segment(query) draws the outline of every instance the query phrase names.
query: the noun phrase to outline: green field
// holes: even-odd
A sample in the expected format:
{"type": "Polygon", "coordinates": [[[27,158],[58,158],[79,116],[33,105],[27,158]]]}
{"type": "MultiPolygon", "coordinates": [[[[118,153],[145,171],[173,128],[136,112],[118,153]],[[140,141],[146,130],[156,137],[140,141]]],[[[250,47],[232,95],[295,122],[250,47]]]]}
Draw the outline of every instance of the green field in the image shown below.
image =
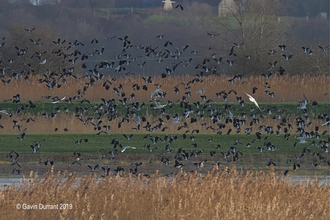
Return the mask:
{"type": "Polygon", "coordinates": [[[189,155],[189,161],[182,159],[183,163],[190,169],[196,169],[192,164],[206,159],[209,166],[219,161],[228,166],[234,165],[239,167],[241,166],[251,169],[265,169],[270,161],[273,161],[280,170],[287,169],[291,169],[293,163],[299,163],[307,173],[309,170],[316,171],[314,166],[310,166],[312,162],[319,163],[318,172],[327,172],[327,166],[326,162],[329,158],[328,154],[316,144],[315,146],[311,146],[312,140],[319,144],[319,141],[328,139],[329,135],[322,136],[321,140],[309,139],[307,144],[298,144],[299,140],[293,137],[289,140],[285,141],[283,135],[278,136],[263,134],[261,140],[256,140],[256,135],[236,134],[231,135],[201,134],[190,134],[184,139],[182,134],[149,134],[153,137],[157,136],[161,138],[168,136],[168,140],[164,143],[160,138],[155,145],[149,137],[143,139],[148,133],[133,133],[132,140],[127,140],[122,133],[109,133],[109,135],[104,134],[97,136],[94,134],[27,134],[24,140],[19,140],[15,134],[0,135],[1,149],[0,160],[6,164],[10,164],[10,159],[6,157],[10,151],[15,150],[20,154],[18,161],[23,164],[33,164],[37,165],[40,161],[52,160],[56,165],[63,166],[70,165],[75,159],[73,152],[81,152],[81,166],[86,166],[91,163],[106,164],[111,164],[115,166],[125,164],[129,166],[131,163],[140,161],[144,164],[150,166],[156,165],[166,167],[161,162],[162,154],[169,158],[169,168],[174,167],[175,156],[182,155],[177,153],[179,148],[184,149],[189,155]],[[128,149],[124,152],[121,152],[121,147],[110,144],[115,137],[122,146],[132,146],[137,149],[128,149]],[[40,150],[35,154],[29,145],[34,145],[36,140],[42,140],[40,150]],[[171,136],[178,138],[169,145],[171,151],[164,149],[171,136]],[[306,147],[310,149],[299,161],[294,156],[300,156],[306,147]],[[235,161],[233,148],[242,153],[238,153],[239,159],[235,161]],[[268,149],[264,144],[270,142],[275,148],[275,150],[268,149]],[[83,141],[81,144],[74,143],[83,138],[89,139],[87,143],[83,141]],[[324,161],[319,159],[316,153],[319,153],[325,157],[324,161]],[[144,146],[150,143],[151,152],[144,146]],[[222,152],[226,154],[230,152],[228,157],[224,158],[222,152]],[[191,154],[194,152],[201,152],[198,156],[191,154]],[[215,155],[211,156],[209,151],[215,151],[215,155]],[[115,158],[110,153],[110,151],[115,151],[115,158]],[[193,135],[195,138],[194,142],[189,138],[193,135]],[[219,143],[221,145],[220,149],[216,149],[219,143]],[[262,153],[258,147],[264,148],[262,153]],[[245,146],[250,143],[251,147],[245,146]],[[293,143],[297,143],[295,147],[293,143]],[[193,144],[197,144],[196,148],[193,144]],[[235,143],[239,140],[238,144],[235,143]]]}
{"type": "MultiPolygon", "coordinates": [[[[8,165],[1,172],[8,175],[15,166],[11,166],[11,161],[8,154],[14,150],[20,154],[17,160],[21,165],[23,170],[32,170],[41,162],[51,160],[62,170],[76,160],[73,152],[80,152],[81,167],[87,167],[87,164],[109,164],[113,166],[124,165],[129,169],[132,162],[143,162],[144,166],[167,167],[172,170],[176,160],[183,162],[185,170],[198,169],[193,164],[207,160],[206,166],[210,166],[218,162],[227,166],[240,166],[251,169],[265,169],[272,160],[281,172],[286,169],[292,170],[293,164],[300,164],[304,173],[326,173],[329,166],[328,144],[330,137],[327,126],[321,126],[325,119],[319,119],[329,112],[328,103],[309,104],[306,111],[297,109],[298,103],[259,103],[263,111],[258,110],[249,102],[243,107],[236,103],[214,103],[198,107],[191,102],[192,113],[187,119],[183,116],[185,108],[176,103],[171,107],[167,105],[164,110],[154,109],[153,102],[146,103],[144,108],[137,110],[132,110],[132,102],[126,104],[116,103],[117,119],[109,122],[104,115],[100,116],[95,111],[103,102],[82,103],[76,102],[71,104],[65,103],[54,104],[50,102],[34,102],[35,107],[31,108],[29,103],[18,103],[4,102],[0,104],[0,108],[13,114],[12,118],[3,113],[1,121],[3,128],[0,135],[0,163],[8,165]],[[145,116],[152,126],[159,124],[159,118],[164,120],[163,127],[168,126],[166,130],[158,129],[153,132],[148,132],[143,128],[147,122],[141,122],[141,131],[133,130],[137,116],[145,116]],[[304,132],[318,132],[311,138],[306,138],[306,143],[300,143],[298,129],[296,123],[297,116],[305,120],[304,132]],[[243,119],[247,121],[246,125],[241,125],[241,131],[238,135],[236,129],[232,124],[225,121],[230,111],[234,112],[234,118],[243,119]],[[95,124],[99,117],[103,120],[99,130],[94,128],[90,121],[86,126],[75,115],[80,115],[84,118],[90,117],[94,119],[95,124]],[[30,116],[35,122],[18,121],[22,129],[26,129],[24,139],[20,140],[19,130],[13,125],[13,120],[22,119],[30,116]],[[212,111],[220,111],[220,122],[213,122],[209,117],[212,111]],[[266,126],[273,125],[274,133],[270,133],[259,129],[261,125],[266,126]],[[260,120],[259,124],[249,125],[254,113],[260,120]],[[180,124],[172,124],[173,117],[177,112],[180,116],[180,124]],[[121,128],[117,127],[118,122],[126,115],[130,122],[124,122],[121,128]],[[50,113],[56,112],[57,116],[46,119],[42,116],[45,112],[50,113]],[[103,124],[111,125],[111,129],[97,136],[98,131],[104,131],[103,124]],[[41,148],[34,153],[31,145],[36,147],[37,141],[41,141],[41,148]],[[45,128],[59,125],[61,129],[51,132],[45,128]],[[289,123],[294,127],[285,134],[283,130],[287,127],[289,123]],[[278,124],[281,124],[282,129],[279,134],[275,133],[278,124]],[[245,128],[252,127],[253,131],[249,134],[245,134],[245,128]],[[123,146],[131,146],[137,149],[128,148],[125,152],[121,152],[123,146]],[[168,158],[169,162],[168,166],[161,162],[164,157],[168,158]],[[117,139],[119,143],[115,148],[111,141],[117,139]],[[131,140],[127,140],[123,134],[129,135],[133,134],[131,140]],[[65,133],[62,129],[65,124],[69,130],[65,133]],[[192,123],[190,118],[196,118],[197,122],[192,123]],[[158,139],[158,143],[153,143],[152,139],[158,139]],[[227,136],[228,129],[232,129],[231,133],[227,136]],[[219,129],[219,124],[226,126],[219,129]],[[179,129],[185,122],[186,126],[179,129]],[[207,129],[211,126],[217,129],[207,129]],[[87,128],[80,133],[81,128],[87,128]],[[188,154],[188,160],[183,156],[188,154]],[[260,131],[261,136],[256,135],[260,131]],[[244,111],[246,116],[241,115],[244,111]],[[200,114],[205,115],[202,119],[200,114]],[[80,109],[85,108],[85,112],[80,109]],[[78,144],[79,140],[83,140],[78,144]]],[[[80,171],[75,164],[71,171],[80,171]]]]}

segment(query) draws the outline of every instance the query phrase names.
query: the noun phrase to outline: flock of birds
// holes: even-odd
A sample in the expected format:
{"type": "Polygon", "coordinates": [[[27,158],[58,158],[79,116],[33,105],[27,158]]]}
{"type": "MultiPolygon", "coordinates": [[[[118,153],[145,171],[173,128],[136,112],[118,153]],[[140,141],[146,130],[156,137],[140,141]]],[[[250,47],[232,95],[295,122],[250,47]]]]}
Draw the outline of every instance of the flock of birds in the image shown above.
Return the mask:
{"type": "MultiPolygon", "coordinates": [[[[181,88],[177,85],[173,85],[174,93],[182,97],[177,103],[184,112],[172,115],[166,114],[167,110],[172,108],[176,103],[169,100],[164,104],[160,102],[166,98],[167,92],[162,89],[161,82],[155,83],[150,96],[150,108],[158,113],[160,117],[155,121],[149,121],[146,116],[137,116],[137,112],[146,108],[147,104],[135,100],[135,94],[127,95],[123,86],[117,84],[117,77],[109,78],[104,75],[104,71],[113,70],[112,74],[118,74],[122,76],[131,76],[136,74],[126,70],[131,66],[136,64],[139,68],[144,68],[145,64],[151,60],[161,63],[166,60],[173,62],[171,67],[166,67],[160,78],[164,79],[170,75],[174,75],[178,67],[185,68],[191,64],[198,51],[188,52],[189,44],[179,47],[173,47],[173,42],[164,39],[164,35],[155,36],[162,41],[163,46],[154,46],[134,45],[127,35],[123,37],[113,36],[107,40],[121,42],[121,52],[111,61],[104,60],[96,63],[92,68],[88,69],[91,64],[92,57],[105,55],[105,46],[85,53],[80,48],[85,48],[85,43],[76,40],[71,42],[61,39],[52,41],[54,47],[53,51],[43,50],[43,45],[42,39],[29,39],[30,44],[22,47],[12,46],[15,50],[17,56],[6,60],[1,59],[0,63],[3,86],[10,86],[11,81],[23,79],[25,83],[29,83],[29,76],[37,70],[33,69],[45,65],[49,62],[46,56],[62,60],[61,67],[56,70],[46,69],[40,75],[39,83],[44,84],[50,90],[60,89],[62,85],[68,83],[68,78],[85,81],[84,87],[78,90],[76,96],[70,97],[46,96],[42,97],[54,103],[54,112],[42,114],[46,118],[55,118],[59,111],[56,106],[57,102],[69,105],[74,102],[90,104],[89,108],[76,108],[77,123],[81,122],[82,127],[92,125],[97,135],[111,133],[111,127],[116,126],[120,129],[124,123],[133,123],[135,132],[146,132],[144,149],[148,152],[162,151],[157,156],[164,165],[182,169],[186,160],[196,160],[207,153],[211,158],[218,153],[225,162],[236,162],[244,155],[238,146],[243,145],[238,138],[226,153],[221,151],[221,144],[217,145],[214,150],[207,152],[197,148],[194,133],[199,133],[201,129],[209,130],[225,138],[233,132],[251,134],[255,125],[259,126],[259,130],[254,132],[256,138],[245,145],[248,149],[254,144],[264,140],[263,147],[258,143],[258,150],[262,153],[266,151],[275,151],[279,149],[268,139],[268,134],[284,135],[284,140],[289,140],[293,132],[298,140],[294,147],[301,144],[310,145],[323,151],[323,153],[314,151],[313,156],[317,157],[317,162],[313,161],[312,166],[317,167],[324,163],[330,166],[330,162],[327,158],[329,139],[323,139],[327,134],[327,130],[319,133],[320,127],[329,127],[330,119],[326,112],[317,117],[323,122],[315,125],[314,129],[307,129],[311,123],[308,110],[310,106],[307,97],[299,101],[297,111],[302,111],[304,116],[296,118],[293,125],[286,118],[276,117],[280,121],[276,131],[273,127],[262,123],[263,115],[272,115],[271,109],[261,109],[253,95],[258,91],[256,87],[251,88],[251,94],[245,92],[246,97],[256,106],[251,109],[251,116],[244,113],[237,115],[234,108],[228,104],[224,104],[224,110],[220,110],[213,107],[213,100],[207,98],[203,87],[194,94],[191,91],[192,86],[202,82],[204,77],[209,74],[217,74],[217,67],[223,65],[222,58],[213,53],[210,57],[203,58],[194,69],[198,72],[195,78],[187,83],[179,81],[181,88]],[[114,98],[107,100],[100,96],[100,103],[96,105],[91,104],[84,96],[92,86],[103,86],[105,92],[112,92],[114,98]],[[184,145],[175,151],[171,146],[178,139],[178,135],[154,135],[154,132],[166,132],[169,124],[176,126],[178,133],[182,133],[182,139],[190,139],[189,146],[193,148],[188,150],[184,145]],[[201,124],[200,129],[189,130],[190,125],[201,121],[208,121],[201,124]],[[89,72],[84,75],[79,75],[75,69],[78,65],[89,72]],[[126,114],[122,115],[117,110],[117,105],[122,105],[127,109],[126,114]],[[200,96],[201,100],[193,103],[189,102],[190,97],[195,95],[200,96]],[[143,56],[134,56],[130,51],[134,49],[142,52],[143,56]],[[152,146],[161,142],[165,145],[162,150],[152,146]],[[16,63],[23,60],[23,69],[17,69],[16,63]],[[186,60],[181,58],[182,54],[192,56],[186,60]],[[117,118],[121,118],[117,125],[112,124],[117,118]],[[143,58],[148,60],[141,63],[137,62],[143,58]],[[85,116],[92,111],[93,116],[85,116]],[[266,133],[267,137],[262,137],[262,133],[266,133]],[[38,61],[35,66],[30,63],[38,61]],[[223,134],[225,127],[229,129],[223,134]],[[310,143],[307,139],[314,139],[310,143]]],[[[19,121],[15,119],[15,115],[24,109],[33,109],[37,107],[31,100],[26,104],[21,105],[21,94],[16,94],[10,101],[20,106],[16,113],[5,110],[0,110],[1,118],[4,114],[13,119],[13,129],[19,129],[19,139],[23,141],[26,134],[27,128],[22,128],[19,121]]],[[[125,139],[132,142],[132,145],[123,145],[114,137],[109,145],[112,149],[103,149],[104,157],[110,156],[113,161],[117,155],[137,148],[134,144],[133,134],[129,135],[124,134],[125,139]]],[[[102,169],[104,177],[112,173],[108,166],[84,164],[82,160],[82,152],[74,151],[73,160],[69,166],[86,166],[86,170],[93,172],[102,169]]],[[[215,94],[225,102],[230,94],[235,95],[240,106],[244,106],[244,98],[236,94],[234,81],[243,79],[242,74],[237,74],[227,82],[234,88],[228,92],[224,90],[215,94]]],[[[277,61],[269,62],[270,68],[267,74],[263,74],[266,87],[271,88],[267,80],[274,74],[284,75],[285,69],[281,66],[274,72],[277,61]]],[[[305,146],[301,155],[288,159],[287,164],[292,163],[293,171],[300,167],[301,158],[308,153],[312,154],[310,147],[305,146]]],[[[134,84],[132,87],[135,92],[146,91],[154,81],[152,76],[141,76],[145,85],[134,84]]],[[[15,167],[11,172],[20,174],[19,154],[15,149],[6,156],[11,160],[11,164],[15,167]]],[[[235,65],[234,59],[237,55],[234,51],[240,49],[244,43],[233,43],[228,53],[227,66],[235,65]]],[[[30,144],[32,154],[40,154],[42,139],[30,144]]],[[[138,168],[143,162],[134,163],[130,169],[131,174],[138,174],[138,168]]],[[[5,38],[0,37],[0,54],[5,55],[5,38]]],[[[194,164],[198,170],[202,168],[210,161],[204,159],[194,164]]],[[[56,161],[48,159],[38,163],[54,166],[56,161]]],[[[115,174],[126,172],[123,167],[119,166],[113,170],[115,174]]],[[[314,54],[309,48],[303,47],[302,53],[314,54]]],[[[95,38],[90,41],[90,45],[99,45],[99,40],[95,38]]],[[[289,62],[294,56],[282,54],[283,58],[289,62]]],[[[79,144],[88,142],[87,138],[82,138],[74,143],[79,144]]],[[[277,50],[272,48],[268,53],[270,57],[274,56],[277,50]]],[[[269,160],[266,166],[276,166],[276,161],[269,160]]],[[[328,52],[329,46],[319,47],[322,52],[328,52]]],[[[284,53],[286,45],[279,45],[279,50],[284,53]]],[[[30,35],[36,28],[32,28],[24,30],[30,35]]],[[[36,121],[32,118],[25,118],[26,123],[36,121]]],[[[218,167],[222,161],[215,161],[212,165],[218,167]]],[[[218,34],[206,33],[210,37],[216,37],[218,34]]],[[[317,102],[313,102],[311,106],[317,106],[317,102]]],[[[210,139],[206,144],[210,144],[214,140],[210,139]]],[[[283,173],[288,174],[289,169],[283,173]]],[[[272,96],[270,91],[267,95],[272,96]]]]}

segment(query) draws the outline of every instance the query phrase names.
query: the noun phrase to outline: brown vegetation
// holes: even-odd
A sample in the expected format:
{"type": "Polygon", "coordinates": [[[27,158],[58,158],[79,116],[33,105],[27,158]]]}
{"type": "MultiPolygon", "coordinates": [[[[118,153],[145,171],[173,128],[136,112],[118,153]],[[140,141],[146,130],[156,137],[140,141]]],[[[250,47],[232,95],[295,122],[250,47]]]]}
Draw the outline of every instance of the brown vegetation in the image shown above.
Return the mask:
{"type": "MultiPolygon", "coordinates": [[[[273,76],[267,80],[261,76],[244,77],[240,80],[235,79],[234,86],[227,81],[233,77],[226,76],[215,76],[203,77],[202,81],[189,84],[191,89],[185,90],[181,82],[187,83],[197,77],[185,75],[185,76],[170,77],[163,79],[159,76],[152,77],[152,84],[146,84],[145,83],[141,77],[131,77],[119,78],[115,81],[111,81],[111,77],[107,78],[113,83],[107,91],[102,85],[103,81],[97,82],[92,87],[88,88],[83,98],[85,98],[92,102],[101,102],[101,97],[105,99],[110,99],[114,98],[117,100],[123,98],[113,93],[113,88],[122,85],[127,98],[134,92],[136,101],[145,102],[150,101],[151,94],[156,88],[153,84],[161,84],[161,89],[167,93],[164,101],[170,100],[174,102],[180,100],[186,91],[191,91],[192,96],[187,101],[201,101],[200,95],[195,93],[204,87],[206,98],[222,102],[224,99],[217,99],[216,93],[224,90],[228,93],[231,89],[235,88],[238,96],[245,96],[244,91],[251,94],[253,86],[259,88],[254,96],[258,102],[296,102],[304,98],[303,93],[310,100],[321,102],[329,101],[329,95],[330,91],[329,87],[330,77],[325,75],[321,76],[311,76],[307,75],[301,76],[273,76]],[[274,99],[266,95],[266,90],[276,93],[274,99]],[[132,86],[137,83],[141,88],[139,91],[133,89],[132,86]],[[174,89],[175,85],[179,88],[180,94],[175,94],[174,89]],[[147,85],[148,91],[143,91],[142,85],[147,85]],[[270,84],[270,88],[265,87],[266,80],[270,84]]],[[[61,97],[66,96],[67,99],[76,95],[78,90],[82,90],[88,81],[87,79],[67,79],[67,84],[49,91],[45,83],[39,83],[40,76],[31,76],[28,83],[23,80],[14,80],[7,86],[3,84],[0,85],[1,95],[1,101],[10,100],[15,94],[21,94],[21,101],[26,102],[30,100],[35,101],[45,101],[42,96],[56,96],[61,97]]],[[[228,96],[228,102],[236,102],[236,96],[232,94],[228,96]]]]}
{"type": "MultiPolygon", "coordinates": [[[[191,91],[192,96],[188,98],[188,102],[202,101],[200,94],[195,93],[204,87],[206,97],[216,102],[227,103],[221,98],[217,98],[216,93],[225,90],[227,93],[234,87],[238,97],[242,96],[245,101],[249,102],[247,97],[243,91],[252,94],[252,87],[256,86],[259,89],[253,95],[259,103],[266,102],[298,102],[298,100],[304,99],[304,93],[310,101],[325,102],[329,101],[330,90],[328,85],[330,81],[329,76],[321,76],[317,77],[305,76],[273,76],[266,81],[270,84],[270,88],[265,87],[266,80],[262,77],[245,77],[241,80],[235,79],[234,85],[231,84],[227,81],[232,77],[218,76],[211,76],[202,78],[200,82],[191,83],[189,90],[185,90],[181,82],[187,83],[195,78],[191,76],[171,77],[163,79],[160,76],[152,77],[152,83],[146,84],[141,77],[134,77],[118,78],[115,82],[108,78],[112,83],[108,91],[102,86],[103,81],[97,82],[91,87],[86,90],[85,94],[78,102],[84,98],[92,102],[97,102],[102,103],[101,98],[108,100],[113,98],[117,101],[123,98],[113,92],[113,88],[117,88],[121,84],[128,100],[129,100],[130,94],[135,93],[135,99],[128,102],[149,102],[151,94],[156,88],[154,84],[161,84],[161,89],[167,93],[165,98],[159,101],[164,103],[170,100],[174,102],[180,101],[186,91],[191,91]],[[275,97],[272,98],[265,93],[266,89],[275,93],[275,97]],[[141,87],[140,91],[134,90],[132,86],[137,83],[141,87]],[[176,85],[180,91],[180,94],[175,94],[174,89],[176,85]],[[144,84],[149,88],[146,92],[141,88],[144,84]]],[[[56,88],[49,90],[44,83],[38,83],[39,76],[31,76],[28,83],[22,80],[17,80],[10,82],[10,85],[0,85],[2,96],[0,101],[10,101],[13,96],[17,94],[21,94],[21,101],[26,102],[30,100],[34,102],[40,101],[49,102],[44,96],[57,96],[61,98],[65,96],[67,99],[76,95],[78,90],[82,90],[88,80],[84,79],[77,80],[73,78],[68,78],[67,83],[60,88],[56,88]]],[[[52,133],[56,127],[60,133],[65,128],[69,128],[69,132],[89,133],[93,132],[93,126],[83,126],[73,112],[65,113],[62,109],[56,118],[46,119],[40,115],[36,116],[32,116],[36,122],[31,122],[27,124],[20,122],[20,125],[27,128],[29,133],[41,132],[52,133]]],[[[128,132],[132,131],[132,124],[128,123],[122,124],[122,129],[117,129],[117,125],[121,118],[118,118],[111,122],[111,128],[112,132],[128,132]]],[[[17,132],[12,129],[12,118],[7,117],[3,117],[1,123],[4,127],[1,132],[8,133],[17,132]]],[[[236,95],[232,93],[228,95],[228,102],[236,103],[236,95]]],[[[15,116],[16,120],[20,121],[31,116],[24,114],[15,116]]],[[[177,126],[170,124],[168,132],[176,132],[177,126]]],[[[277,122],[273,120],[269,120],[266,122],[275,126],[277,122]]],[[[155,120],[147,112],[147,120],[151,121],[155,120]]],[[[199,128],[199,123],[192,125],[191,129],[199,128]]],[[[211,123],[208,119],[204,122],[211,123]]],[[[101,120],[107,121],[106,117],[101,120]]],[[[54,108],[58,106],[54,103],[54,108]]],[[[256,130],[258,125],[254,125],[256,130]]],[[[157,111],[152,109],[148,111],[157,111]]]]}
{"type": "Polygon", "coordinates": [[[78,179],[75,174],[69,174],[65,177],[51,174],[43,180],[37,179],[20,187],[9,186],[0,190],[1,200],[0,204],[2,216],[7,219],[42,219],[46,218],[57,219],[184,219],[265,219],[269,218],[280,219],[329,219],[329,205],[330,189],[329,185],[322,185],[317,180],[297,183],[290,183],[289,178],[278,178],[271,169],[268,173],[260,172],[252,172],[248,171],[244,173],[237,172],[235,168],[230,170],[226,168],[222,170],[214,169],[204,176],[194,173],[185,173],[181,171],[175,177],[159,177],[157,173],[149,177],[140,176],[136,177],[124,176],[108,177],[99,179],[94,176],[85,176],[78,179]],[[59,205],[52,210],[39,210],[39,204],[46,205],[59,205]],[[27,210],[26,205],[36,205],[35,210],[27,210]],[[21,205],[19,211],[16,207],[17,204],[21,205]],[[60,204],[70,204],[65,206],[60,204]]]}

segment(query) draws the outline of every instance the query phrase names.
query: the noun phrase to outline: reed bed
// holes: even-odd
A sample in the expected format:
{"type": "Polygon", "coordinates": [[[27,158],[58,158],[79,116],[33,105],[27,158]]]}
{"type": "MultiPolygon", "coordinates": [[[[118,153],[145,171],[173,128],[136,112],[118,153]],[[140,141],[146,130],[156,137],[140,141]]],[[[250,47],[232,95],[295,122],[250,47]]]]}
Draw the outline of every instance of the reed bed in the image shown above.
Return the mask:
{"type": "MultiPolygon", "coordinates": [[[[195,93],[204,87],[206,97],[215,101],[224,101],[217,98],[215,93],[224,90],[228,93],[232,88],[236,91],[238,96],[245,96],[244,91],[251,94],[253,86],[259,88],[254,96],[259,102],[296,102],[304,98],[303,93],[310,100],[321,102],[329,101],[330,88],[329,87],[330,77],[326,75],[318,76],[303,75],[301,76],[273,76],[267,79],[261,76],[244,77],[240,80],[235,79],[233,85],[227,81],[233,77],[226,76],[209,76],[200,79],[200,82],[195,82],[190,84],[191,89],[185,89],[182,83],[187,83],[197,77],[187,75],[185,76],[173,76],[163,79],[159,76],[152,77],[152,83],[146,84],[140,76],[119,78],[114,81],[111,77],[106,77],[111,83],[109,91],[102,86],[104,81],[102,80],[95,82],[93,86],[87,88],[84,97],[90,101],[97,102],[101,101],[101,97],[107,99],[115,98],[117,100],[122,98],[113,92],[113,88],[118,88],[121,84],[127,98],[134,92],[136,101],[149,101],[151,94],[156,88],[154,84],[161,84],[161,88],[167,93],[165,99],[166,100],[176,101],[181,99],[185,92],[190,91],[192,95],[187,101],[201,101],[200,95],[195,93]],[[267,90],[276,93],[273,99],[264,92],[267,90]],[[133,89],[133,84],[137,84],[141,87],[139,91],[133,89]],[[176,85],[180,91],[180,94],[175,94],[174,89],[176,85]],[[142,89],[143,85],[147,85],[148,89],[146,91],[142,89]],[[266,82],[270,83],[270,88],[265,87],[266,82]]],[[[44,96],[72,97],[78,94],[78,90],[82,91],[88,82],[88,78],[82,78],[78,80],[72,77],[66,79],[67,83],[62,85],[60,88],[48,89],[45,83],[39,83],[40,76],[30,76],[28,83],[22,79],[14,80],[8,85],[0,84],[1,97],[1,101],[10,100],[15,94],[21,94],[21,100],[26,101],[30,100],[35,101],[44,101],[44,96]]],[[[228,101],[236,101],[236,96],[232,94],[228,96],[228,101]]]]}
{"type": "Polygon", "coordinates": [[[148,177],[142,175],[136,176],[111,176],[99,179],[92,175],[79,178],[73,173],[65,175],[61,174],[55,175],[51,173],[43,180],[36,178],[20,187],[8,186],[0,190],[0,212],[3,218],[8,219],[136,219],[267,219],[330,219],[329,209],[330,185],[321,185],[317,180],[297,183],[291,183],[288,177],[278,178],[271,169],[267,172],[239,172],[234,168],[230,169],[223,167],[223,169],[213,169],[205,175],[201,175],[197,172],[187,173],[179,171],[177,175],[170,177],[161,177],[156,173],[148,177]],[[46,205],[56,205],[51,209],[39,209],[46,205]],[[20,209],[16,208],[18,203],[20,209]],[[65,206],[60,204],[70,204],[65,206]]]}
{"type": "MultiPolygon", "coordinates": [[[[60,113],[56,118],[47,118],[40,116],[23,115],[15,116],[15,121],[16,119],[24,130],[25,128],[27,133],[79,133],[83,134],[98,133],[98,130],[94,130],[94,126],[90,123],[85,125],[72,113],[68,114],[64,113],[60,113]],[[34,118],[34,122],[30,121],[28,124],[23,120],[30,117],[34,118]]],[[[103,125],[110,125],[110,129],[111,133],[126,133],[124,132],[136,133],[134,127],[136,127],[134,121],[127,123],[122,123],[120,128],[118,128],[118,124],[123,119],[120,117],[114,119],[110,122],[106,117],[102,117],[103,125]]],[[[188,122],[190,131],[198,129],[200,133],[217,133],[211,129],[207,129],[207,127],[215,125],[206,116],[205,119],[199,119],[197,123],[190,124],[189,118],[187,119],[181,117],[180,122],[188,122]],[[200,125],[205,123],[205,127],[200,125]]],[[[2,117],[1,122],[2,127],[1,133],[18,133],[18,129],[13,127],[13,119],[8,117],[2,117]]],[[[178,131],[178,125],[174,124],[170,122],[163,126],[167,128],[164,131],[158,130],[153,133],[181,133],[185,131],[178,131]]],[[[280,123],[280,120],[275,120],[270,117],[265,117],[263,120],[263,124],[275,127],[280,123]]],[[[166,121],[165,116],[153,117],[152,115],[148,115],[145,120],[157,123],[158,118],[162,118],[166,121]]],[[[235,128],[232,124],[228,124],[222,131],[224,135],[229,128],[235,130],[235,128]]],[[[328,132],[329,128],[325,126],[321,126],[319,129],[319,133],[328,132]]],[[[254,132],[259,131],[259,124],[254,124],[250,126],[254,132]]],[[[305,129],[306,132],[312,132],[315,126],[310,126],[305,129]]],[[[319,119],[314,119],[315,125],[324,123],[319,119]]],[[[293,121],[296,117],[292,115],[289,122],[293,121]]],[[[240,132],[244,135],[244,129],[240,132]]],[[[146,131],[143,128],[142,131],[146,131]]]]}
{"type": "MultiPolygon", "coordinates": [[[[300,76],[273,76],[267,79],[261,76],[244,77],[240,80],[235,79],[234,85],[227,81],[232,77],[220,76],[210,76],[198,79],[201,80],[189,84],[190,89],[186,89],[182,83],[187,83],[197,77],[185,75],[185,76],[170,77],[163,79],[159,76],[152,77],[152,83],[146,84],[142,77],[125,77],[114,80],[110,77],[107,78],[111,83],[109,91],[102,86],[103,80],[97,82],[92,86],[87,88],[80,100],[84,98],[92,102],[97,102],[102,103],[101,98],[118,100],[123,98],[113,92],[113,89],[122,86],[126,96],[129,100],[130,94],[135,93],[135,99],[127,102],[142,101],[146,102],[150,101],[152,91],[156,89],[155,84],[161,84],[161,89],[167,93],[165,98],[160,102],[166,102],[169,100],[175,102],[181,99],[185,92],[190,91],[192,96],[188,98],[188,102],[201,101],[200,95],[196,92],[204,88],[206,97],[216,102],[224,102],[223,98],[217,98],[216,93],[224,90],[228,93],[232,88],[236,91],[238,96],[242,96],[245,101],[249,102],[244,92],[245,91],[252,94],[251,88],[255,86],[259,89],[253,96],[260,102],[296,102],[304,98],[304,94],[310,101],[329,102],[330,86],[329,88],[330,77],[325,75],[316,77],[304,75],[300,76]],[[266,95],[265,90],[273,91],[275,95],[274,99],[266,95]],[[134,90],[133,85],[137,84],[141,87],[140,90],[134,90]],[[175,94],[174,89],[176,85],[180,91],[180,94],[175,94]],[[270,88],[265,88],[265,82],[270,83],[270,88]],[[143,85],[148,87],[147,91],[142,89],[143,85]]],[[[89,79],[85,78],[78,79],[67,77],[67,84],[62,84],[61,88],[48,89],[45,83],[39,83],[40,76],[30,76],[28,83],[22,79],[14,80],[8,85],[0,84],[0,90],[2,95],[0,101],[10,101],[17,94],[21,94],[21,101],[26,102],[30,100],[34,102],[51,102],[50,100],[46,100],[44,96],[54,96],[70,98],[78,95],[78,90],[83,91],[89,79]]],[[[67,128],[66,132],[81,133],[89,133],[93,132],[93,126],[90,124],[85,126],[78,120],[72,112],[66,113],[61,111],[56,118],[47,119],[39,115],[35,115],[21,114],[15,115],[15,120],[19,121],[22,128],[27,128],[27,132],[32,133],[53,133],[57,127],[57,132],[63,132],[67,128]],[[37,122],[31,122],[28,124],[20,120],[31,117],[37,122]]],[[[108,123],[111,127],[111,132],[133,132],[134,123],[123,123],[121,128],[116,127],[121,119],[118,118],[108,123]]],[[[209,133],[213,131],[204,129],[213,124],[206,118],[191,125],[191,129],[199,129],[204,133],[209,133]],[[203,122],[207,122],[205,127],[200,127],[203,122]]],[[[18,132],[16,129],[12,129],[13,125],[12,118],[4,117],[1,120],[1,125],[5,128],[0,131],[6,133],[18,132]]],[[[177,126],[169,122],[167,132],[177,133],[177,126]]],[[[228,103],[237,103],[235,93],[228,94],[228,103]]],[[[278,120],[265,120],[273,127],[277,126],[278,120]]],[[[156,121],[146,110],[146,116],[148,121],[156,121]]],[[[253,125],[253,131],[259,130],[257,125],[253,125]]],[[[102,118],[103,122],[107,124],[107,118],[102,118]]]]}

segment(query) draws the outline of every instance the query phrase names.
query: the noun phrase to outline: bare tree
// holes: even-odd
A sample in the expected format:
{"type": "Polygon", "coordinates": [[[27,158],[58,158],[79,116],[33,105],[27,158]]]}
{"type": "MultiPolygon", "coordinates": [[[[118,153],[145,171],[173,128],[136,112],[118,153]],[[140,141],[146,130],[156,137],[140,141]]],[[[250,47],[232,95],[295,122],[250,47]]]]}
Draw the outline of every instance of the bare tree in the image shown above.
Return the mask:
{"type": "Polygon", "coordinates": [[[259,64],[269,62],[266,58],[267,53],[272,47],[274,45],[281,41],[281,35],[286,27],[278,22],[278,16],[281,11],[281,4],[276,0],[268,0],[252,1],[238,0],[234,1],[235,7],[231,4],[223,5],[228,12],[226,17],[221,17],[214,19],[216,27],[219,27],[220,36],[224,42],[227,42],[227,47],[234,46],[234,55],[236,55],[235,60],[240,63],[238,71],[247,72],[253,71],[255,73],[263,72],[265,68],[259,64]]]}
{"type": "Polygon", "coordinates": [[[11,40],[6,43],[5,47],[6,49],[0,51],[0,55],[4,60],[3,67],[17,73],[42,74],[46,71],[53,71],[59,73],[64,69],[72,66],[68,61],[74,52],[74,49],[63,48],[62,46],[58,46],[53,42],[57,40],[56,35],[49,29],[40,27],[34,28],[28,28],[21,25],[14,25],[9,31],[11,40]],[[62,58],[66,56],[67,58],[62,58]]]}

